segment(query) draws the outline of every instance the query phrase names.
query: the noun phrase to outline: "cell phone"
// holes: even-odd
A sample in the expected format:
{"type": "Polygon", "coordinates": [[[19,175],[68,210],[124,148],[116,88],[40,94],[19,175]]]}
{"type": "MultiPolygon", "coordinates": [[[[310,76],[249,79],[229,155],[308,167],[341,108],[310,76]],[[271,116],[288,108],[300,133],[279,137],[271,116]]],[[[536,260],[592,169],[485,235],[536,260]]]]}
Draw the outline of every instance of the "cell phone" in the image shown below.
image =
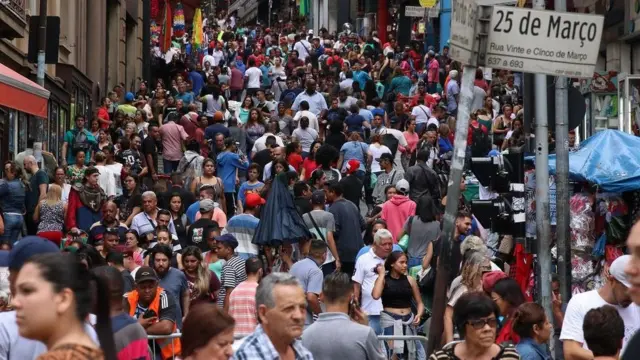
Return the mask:
{"type": "Polygon", "coordinates": [[[156,311],[149,309],[144,312],[143,317],[145,319],[156,317],[157,317],[156,311]]]}

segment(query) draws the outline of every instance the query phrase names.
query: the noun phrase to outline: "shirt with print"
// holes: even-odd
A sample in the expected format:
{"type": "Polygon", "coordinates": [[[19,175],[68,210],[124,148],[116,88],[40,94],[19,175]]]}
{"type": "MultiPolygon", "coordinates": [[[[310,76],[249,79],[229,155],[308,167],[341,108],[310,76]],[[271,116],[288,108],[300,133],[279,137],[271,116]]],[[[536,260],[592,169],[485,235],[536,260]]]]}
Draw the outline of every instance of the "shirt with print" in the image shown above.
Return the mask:
{"type": "Polygon", "coordinates": [[[186,246],[195,246],[199,248],[202,252],[208,251],[209,249],[205,236],[207,235],[207,228],[212,228],[218,225],[215,221],[205,218],[200,218],[193,223],[189,228],[187,233],[186,246]]]}
{"type": "Polygon", "coordinates": [[[222,307],[226,296],[226,288],[235,288],[239,284],[247,279],[245,261],[240,258],[236,256],[234,256],[227,261],[222,270],[221,286],[218,298],[218,305],[222,307]]]}

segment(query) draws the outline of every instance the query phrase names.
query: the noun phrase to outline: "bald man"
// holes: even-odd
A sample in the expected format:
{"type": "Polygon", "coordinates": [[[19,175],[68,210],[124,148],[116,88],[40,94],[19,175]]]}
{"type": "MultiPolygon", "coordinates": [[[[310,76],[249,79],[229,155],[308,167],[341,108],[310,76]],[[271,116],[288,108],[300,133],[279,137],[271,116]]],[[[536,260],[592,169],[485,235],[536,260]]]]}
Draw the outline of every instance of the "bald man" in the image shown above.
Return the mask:
{"type": "MultiPolygon", "coordinates": [[[[25,221],[28,235],[35,235],[37,231],[37,225],[34,221],[33,216],[38,203],[45,198],[47,191],[47,187],[49,182],[49,178],[46,172],[40,169],[34,155],[29,155],[24,158],[23,167],[31,176],[29,180],[30,186],[25,195],[25,206],[26,210],[25,221]]],[[[12,239],[12,241],[16,241],[18,239],[12,239]]]]}

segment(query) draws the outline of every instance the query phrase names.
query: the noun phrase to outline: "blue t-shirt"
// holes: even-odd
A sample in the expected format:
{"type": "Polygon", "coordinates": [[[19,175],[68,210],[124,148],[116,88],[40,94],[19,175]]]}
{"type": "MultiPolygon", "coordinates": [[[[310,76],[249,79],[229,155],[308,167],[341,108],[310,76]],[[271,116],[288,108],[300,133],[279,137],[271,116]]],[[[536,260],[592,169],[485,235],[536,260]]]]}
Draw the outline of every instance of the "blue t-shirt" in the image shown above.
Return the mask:
{"type": "Polygon", "coordinates": [[[200,94],[201,90],[204,85],[204,80],[201,74],[194,70],[189,73],[189,79],[192,83],[192,89],[194,94],[200,94]]]}
{"type": "Polygon", "coordinates": [[[186,212],[185,213],[190,223],[194,223],[196,221],[195,218],[197,214],[199,211],[199,205],[200,201],[196,201],[188,207],[186,212]]]}
{"type": "Polygon", "coordinates": [[[184,94],[179,94],[175,96],[175,99],[178,100],[182,100],[185,106],[190,104],[194,102],[194,97],[193,93],[189,92],[185,92],[184,94]]]}
{"type": "Polygon", "coordinates": [[[235,182],[236,174],[236,169],[243,170],[247,170],[248,164],[246,160],[242,162],[239,155],[228,151],[225,151],[217,155],[217,173],[223,182],[225,193],[234,193],[236,184],[235,182]]]}
{"type": "Polygon", "coordinates": [[[346,169],[347,162],[352,159],[357,159],[360,163],[359,170],[365,171],[366,153],[367,155],[369,145],[365,143],[361,142],[349,141],[342,145],[340,151],[343,155],[343,170],[346,169]]]}
{"type": "Polygon", "coordinates": [[[362,133],[363,131],[362,126],[363,128],[363,123],[366,121],[363,116],[362,116],[358,114],[354,114],[350,115],[345,118],[345,122],[348,128],[348,132],[357,132],[362,133]]]}
{"type": "Polygon", "coordinates": [[[454,96],[459,94],[460,90],[459,86],[456,80],[451,79],[448,83],[447,86],[447,110],[450,112],[454,111],[457,109],[458,105],[454,96]]]}
{"type": "Polygon", "coordinates": [[[246,182],[242,183],[238,191],[238,198],[244,206],[245,202],[245,200],[246,192],[251,191],[257,188],[263,187],[264,183],[259,181],[255,184],[249,184],[249,183],[245,181],[246,182]]]}
{"type": "MultiPolygon", "coordinates": [[[[356,261],[362,255],[368,252],[372,248],[370,247],[372,246],[368,245],[359,250],[358,254],[357,252],[356,261]]],[[[393,252],[398,252],[396,251],[403,252],[404,252],[401,247],[397,244],[393,244],[392,251],[393,252]]]]}

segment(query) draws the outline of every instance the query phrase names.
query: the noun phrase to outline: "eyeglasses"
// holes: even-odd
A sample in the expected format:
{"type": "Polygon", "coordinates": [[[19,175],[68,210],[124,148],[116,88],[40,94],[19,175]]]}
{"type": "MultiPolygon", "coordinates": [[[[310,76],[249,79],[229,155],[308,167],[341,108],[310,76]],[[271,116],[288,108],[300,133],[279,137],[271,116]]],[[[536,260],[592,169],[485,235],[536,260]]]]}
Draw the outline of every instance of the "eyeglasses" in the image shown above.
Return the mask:
{"type": "Polygon", "coordinates": [[[494,328],[498,327],[497,326],[497,320],[494,316],[493,318],[483,319],[469,320],[467,323],[471,326],[476,330],[479,330],[485,327],[485,325],[489,325],[489,327],[494,328]]]}

